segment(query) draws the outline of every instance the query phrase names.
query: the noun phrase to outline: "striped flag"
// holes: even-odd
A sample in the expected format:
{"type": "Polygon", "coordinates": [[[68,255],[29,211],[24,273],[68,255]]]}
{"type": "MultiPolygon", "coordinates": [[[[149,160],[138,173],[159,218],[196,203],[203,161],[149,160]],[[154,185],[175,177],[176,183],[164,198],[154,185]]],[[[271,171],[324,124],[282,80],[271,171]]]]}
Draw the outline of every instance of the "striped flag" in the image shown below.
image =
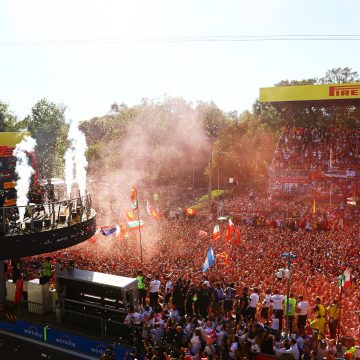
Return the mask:
{"type": "Polygon", "coordinates": [[[206,272],[207,271],[209,267],[213,266],[215,262],[215,258],[213,249],[211,245],[207,253],[207,255],[204,263],[202,268],[202,272],[206,272]]]}
{"type": "Polygon", "coordinates": [[[217,223],[214,227],[213,232],[212,239],[215,241],[220,238],[220,228],[218,224],[217,223]]]}
{"type": "Polygon", "coordinates": [[[131,189],[131,196],[130,198],[131,202],[131,206],[134,210],[138,209],[138,201],[137,190],[135,186],[134,185],[131,189]]]}
{"type": "Polygon", "coordinates": [[[136,228],[140,226],[140,227],[144,225],[144,223],[141,219],[140,221],[128,221],[127,223],[129,228],[136,228]]]}
{"type": "Polygon", "coordinates": [[[225,235],[225,240],[226,242],[230,242],[232,237],[235,232],[235,227],[233,223],[231,218],[230,217],[228,224],[225,235]]]}
{"type": "Polygon", "coordinates": [[[342,275],[341,274],[338,280],[338,284],[340,288],[345,287],[345,288],[349,288],[351,285],[351,281],[350,270],[347,268],[342,275]]]}

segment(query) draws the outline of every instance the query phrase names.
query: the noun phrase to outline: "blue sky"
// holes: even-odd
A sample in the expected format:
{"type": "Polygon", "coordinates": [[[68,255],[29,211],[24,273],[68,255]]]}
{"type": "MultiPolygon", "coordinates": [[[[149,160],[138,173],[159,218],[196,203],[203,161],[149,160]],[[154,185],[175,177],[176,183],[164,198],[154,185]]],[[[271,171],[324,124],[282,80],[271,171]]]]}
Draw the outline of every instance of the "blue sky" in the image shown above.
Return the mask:
{"type": "Polygon", "coordinates": [[[157,98],[164,95],[181,96],[190,101],[203,100],[213,100],[221,109],[243,111],[250,108],[261,87],[270,86],[283,79],[298,79],[323,76],[329,68],[349,66],[360,73],[360,41],[286,41],[248,42],[164,42],[121,41],[128,38],[191,36],[274,35],[319,34],[360,34],[359,24],[360,0],[254,0],[248,1],[180,0],[133,0],[129,1],[113,0],[3,0],[0,5],[0,100],[8,103],[19,119],[28,114],[35,102],[44,97],[50,100],[68,106],[66,117],[81,120],[105,114],[114,101],[131,105],[138,103],[142,98],[157,98]],[[116,41],[106,44],[103,39],[116,41]]]}

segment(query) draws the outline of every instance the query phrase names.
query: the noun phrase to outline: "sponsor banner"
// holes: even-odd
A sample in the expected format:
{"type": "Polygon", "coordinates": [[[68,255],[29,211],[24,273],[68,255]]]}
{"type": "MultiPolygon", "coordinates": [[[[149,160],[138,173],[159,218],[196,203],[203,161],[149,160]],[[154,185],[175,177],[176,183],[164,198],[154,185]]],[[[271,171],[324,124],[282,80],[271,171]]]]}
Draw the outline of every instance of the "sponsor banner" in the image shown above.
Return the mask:
{"type": "Polygon", "coordinates": [[[12,323],[4,322],[0,321],[0,330],[11,332],[15,332],[15,328],[16,324],[12,323]]]}
{"type": "Polygon", "coordinates": [[[343,84],[335,84],[313,85],[291,86],[283,86],[267,88],[261,88],[260,91],[259,102],[275,102],[298,101],[334,100],[360,99],[360,83],[345,83],[343,84]]]}
{"type": "Polygon", "coordinates": [[[63,348],[71,351],[75,351],[80,352],[98,357],[106,350],[107,346],[106,344],[93,340],[88,339],[75,335],[56,330],[51,328],[46,328],[46,342],[55,346],[63,348]]]}
{"type": "Polygon", "coordinates": [[[34,339],[35,340],[43,342],[44,340],[44,330],[43,326],[38,325],[30,323],[23,321],[17,320],[13,331],[14,332],[22,336],[34,339]]]}
{"type": "MultiPolygon", "coordinates": [[[[102,342],[86,338],[61,331],[46,326],[46,327],[18,320],[16,323],[9,323],[0,321],[0,330],[18,334],[18,335],[32,339],[41,342],[45,342],[54,346],[76,352],[78,352],[92,356],[98,359],[104,351],[108,348],[108,345],[102,342]]],[[[124,359],[127,352],[131,352],[129,348],[123,347],[115,345],[116,359],[124,359]]]]}
{"type": "Polygon", "coordinates": [[[30,132],[0,132],[0,143],[2,148],[5,147],[12,147],[14,148],[17,144],[21,142],[25,136],[31,136],[30,132]]]}
{"type": "Polygon", "coordinates": [[[304,184],[308,183],[308,178],[303,177],[301,178],[288,177],[286,178],[273,178],[273,182],[276,183],[280,184],[291,183],[295,184],[296,183],[300,184],[304,184]]]}

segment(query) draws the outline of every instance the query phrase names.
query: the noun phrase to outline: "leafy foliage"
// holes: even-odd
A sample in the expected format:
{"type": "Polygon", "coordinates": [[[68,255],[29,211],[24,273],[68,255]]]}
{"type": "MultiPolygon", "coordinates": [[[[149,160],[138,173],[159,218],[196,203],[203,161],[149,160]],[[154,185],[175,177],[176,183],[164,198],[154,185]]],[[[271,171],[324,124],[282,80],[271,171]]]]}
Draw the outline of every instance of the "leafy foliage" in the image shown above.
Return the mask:
{"type": "Polygon", "coordinates": [[[63,175],[64,161],[64,155],[68,145],[67,139],[68,127],[64,118],[65,107],[51,102],[46,99],[40,99],[33,107],[29,116],[24,119],[24,124],[31,133],[37,142],[37,154],[39,175],[44,178],[48,178],[56,176],[59,177],[63,175]]]}

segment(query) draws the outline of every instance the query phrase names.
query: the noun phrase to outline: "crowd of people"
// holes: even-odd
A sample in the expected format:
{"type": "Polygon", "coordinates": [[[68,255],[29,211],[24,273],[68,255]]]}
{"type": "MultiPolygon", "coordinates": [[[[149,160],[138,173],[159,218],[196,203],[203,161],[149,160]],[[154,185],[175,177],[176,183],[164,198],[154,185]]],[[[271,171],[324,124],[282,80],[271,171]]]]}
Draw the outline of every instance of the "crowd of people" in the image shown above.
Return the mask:
{"type": "MultiPolygon", "coordinates": [[[[272,210],[282,207],[270,199],[254,196],[251,200],[246,196],[238,196],[224,201],[228,214],[234,210],[233,218],[240,241],[225,241],[224,235],[228,220],[219,220],[222,237],[212,242],[211,235],[215,220],[197,217],[193,218],[155,220],[148,218],[142,230],[143,264],[140,260],[140,249],[137,230],[130,232],[121,240],[100,235],[78,246],[51,254],[52,258],[57,260],[58,269],[67,266],[69,262],[78,268],[132,277],[143,276],[143,287],[140,307],[131,309],[127,320],[141,326],[141,335],[150,358],[156,353],[167,351],[184,357],[196,359],[203,355],[213,359],[222,358],[245,359],[251,352],[294,353],[295,344],[305,359],[320,359],[328,347],[326,358],[330,358],[333,346],[329,339],[334,337],[330,309],[321,316],[315,308],[318,295],[323,309],[329,309],[337,300],[341,313],[340,334],[360,340],[358,312],[360,308],[360,255],[358,243],[359,229],[359,216],[343,208],[344,219],[353,215],[352,221],[345,221],[337,231],[310,231],[306,227],[277,226],[277,222],[263,226],[257,222],[249,221],[255,207],[267,211],[270,217],[272,210]],[[290,326],[291,336],[283,345],[281,334],[285,328],[284,309],[284,297],[286,293],[286,274],[280,279],[276,276],[280,269],[286,268],[286,262],[280,255],[285,252],[293,252],[297,257],[291,261],[291,299],[297,302],[290,326]],[[345,290],[340,304],[338,278],[347,268],[351,273],[351,287],[345,290]],[[216,257],[215,264],[203,274],[202,266],[211,243],[216,257]],[[300,304],[304,301],[308,302],[307,321],[304,325],[299,326],[300,304]],[[311,322],[325,315],[320,325],[311,327],[311,322]],[[282,299],[280,305],[273,300],[278,296],[282,299]]],[[[38,277],[45,255],[23,259],[28,278],[38,277]]],[[[302,214],[309,205],[289,203],[283,214],[302,214]]]]}
{"type": "Polygon", "coordinates": [[[226,199],[223,202],[224,213],[234,217],[236,221],[240,221],[248,225],[261,227],[263,226],[281,228],[289,228],[293,230],[304,229],[308,231],[338,231],[347,226],[359,223],[360,212],[357,206],[347,206],[343,203],[339,205],[331,205],[317,202],[313,199],[305,198],[294,198],[286,200],[259,195],[256,200],[252,199],[253,196],[238,196],[226,199]]]}
{"type": "Polygon", "coordinates": [[[360,159],[359,155],[360,147],[360,131],[336,128],[314,128],[310,129],[298,128],[285,128],[282,133],[276,146],[272,166],[273,169],[308,169],[327,170],[332,167],[345,170],[352,169],[360,170],[360,159]]]}

